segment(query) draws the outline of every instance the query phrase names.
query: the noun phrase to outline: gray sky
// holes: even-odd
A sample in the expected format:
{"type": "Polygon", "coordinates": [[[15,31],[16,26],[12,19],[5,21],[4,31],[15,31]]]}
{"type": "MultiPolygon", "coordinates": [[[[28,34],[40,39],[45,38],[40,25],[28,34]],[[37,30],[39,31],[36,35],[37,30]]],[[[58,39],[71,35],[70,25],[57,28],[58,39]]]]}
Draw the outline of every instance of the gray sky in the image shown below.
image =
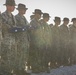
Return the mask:
{"type": "MultiPolygon", "coordinates": [[[[61,17],[62,20],[64,17],[67,17],[71,19],[71,18],[76,17],[76,9],[75,11],[76,4],[76,0],[15,0],[16,4],[21,3],[25,4],[28,9],[25,16],[26,16],[27,20],[30,21],[30,16],[32,13],[33,11],[34,13],[34,9],[40,9],[44,12],[49,13],[51,17],[49,23],[53,23],[53,20],[55,16],[57,16],[61,17]]],[[[4,5],[6,0],[0,0],[0,11],[3,12],[5,11],[5,6],[3,6],[3,3],[4,5]]],[[[16,9],[13,13],[15,16],[17,14],[17,10],[16,9]]]]}

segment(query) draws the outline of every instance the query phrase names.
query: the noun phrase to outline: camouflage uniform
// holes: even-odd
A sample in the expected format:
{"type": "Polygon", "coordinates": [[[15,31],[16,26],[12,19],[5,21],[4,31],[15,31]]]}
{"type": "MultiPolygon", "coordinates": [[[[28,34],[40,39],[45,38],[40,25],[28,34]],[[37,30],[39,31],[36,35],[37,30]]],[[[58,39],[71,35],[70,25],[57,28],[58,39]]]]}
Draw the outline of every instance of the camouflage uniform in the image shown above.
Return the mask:
{"type": "Polygon", "coordinates": [[[60,48],[59,43],[59,29],[58,25],[60,25],[61,21],[60,17],[55,16],[57,17],[54,18],[54,22],[55,24],[56,25],[52,26],[52,53],[50,54],[52,54],[51,58],[52,58],[51,62],[52,60],[51,65],[53,68],[54,68],[58,67],[59,63],[58,65],[59,61],[58,58],[59,60],[59,50],[60,50],[59,46],[60,48]]]}
{"type": "Polygon", "coordinates": [[[2,37],[2,17],[0,13],[0,72],[1,70],[1,49],[2,37]]]}
{"type": "Polygon", "coordinates": [[[41,63],[40,56],[40,48],[41,42],[39,41],[41,41],[40,37],[41,37],[40,24],[39,19],[41,18],[42,12],[40,9],[35,9],[34,13],[33,11],[34,17],[30,23],[31,27],[29,28],[31,28],[30,33],[30,50],[29,55],[30,59],[30,63],[32,67],[33,72],[40,72],[40,61],[41,63]],[[39,15],[36,15],[37,14],[39,15]],[[40,34],[40,35],[39,36],[39,34],[40,34]]]}
{"type": "MultiPolygon", "coordinates": [[[[29,46],[28,33],[27,28],[26,31],[22,32],[20,32],[16,33],[16,37],[17,47],[17,60],[16,58],[17,62],[16,60],[17,66],[17,68],[20,69],[25,69],[25,64],[28,60],[28,58],[29,46]]],[[[23,27],[28,25],[28,23],[25,17],[20,15],[21,14],[17,14],[15,17],[17,21],[17,27],[23,27]]]]}
{"type": "Polygon", "coordinates": [[[76,64],[76,57],[75,59],[76,55],[76,37],[75,39],[76,35],[76,26],[74,25],[73,24],[70,28],[70,57],[71,61],[70,59],[71,64],[76,64]]]}
{"type": "Polygon", "coordinates": [[[62,65],[67,65],[68,64],[69,54],[68,56],[69,48],[69,31],[68,27],[63,24],[62,24],[59,29],[60,29],[60,41],[61,53],[60,51],[61,57],[61,61],[62,65]]]}
{"type": "Polygon", "coordinates": [[[1,55],[1,48],[2,36],[2,17],[0,13],[0,41],[1,39],[0,44],[0,57],[1,55]]]}
{"type": "Polygon", "coordinates": [[[3,71],[4,69],[10,71],[15,67],[15,61],[16,51],[15,38],[14,34],[9,32],[9,28],[16,26],[16,22],[15,17],[11,14],[9,14],[6,10],[3,14],[2,12],[2,18],[3,22],[2,29],[2,34],[3,38],[2,45],[2,49],[1,54],[3,62],[2,61],[2,65],[3,71]]]}
{"type": "Polygon", "coordinates": [[[40,68],[40,61],[41,63],[40,57],[41,59],[40,53],[40,49],[42,45],[43,40],[42,42],[41,38],[42,40],[42,35],[43,35],[41,31],[40,24],[40,22],[36,19],[34,18],[30,23],[31,27],[30,36],[30,51],[29,56],[30,54],[29,58],[30,56],[29,60],[30,58],[30,65],[32,66],[32,70],[39,70],[40,68]]]}
{"type": "Polygon", "coordinates": [[[59,60],[60,47],[60,40],[59,27],[55,25],[51,28],[52,30],[52,57],[51,55],[52,59],[52,65],[53,63],[56,67],[56,62],[58,66],[59,64],[59,62],[60,58],[59,60]]]}
{"type": "Polygon", "coordinates": [[[51,60],[51,53],[52,39],[51,30],[49,24],[48,26],[48,22],[47,24],[44,20],[41,20],[40,23],[41,23],[42,37],[43,42],[41,48],[41,66],[43,66],[42,70],[43,69],[46,71],[48,68],[48,64],[51,60]]]}

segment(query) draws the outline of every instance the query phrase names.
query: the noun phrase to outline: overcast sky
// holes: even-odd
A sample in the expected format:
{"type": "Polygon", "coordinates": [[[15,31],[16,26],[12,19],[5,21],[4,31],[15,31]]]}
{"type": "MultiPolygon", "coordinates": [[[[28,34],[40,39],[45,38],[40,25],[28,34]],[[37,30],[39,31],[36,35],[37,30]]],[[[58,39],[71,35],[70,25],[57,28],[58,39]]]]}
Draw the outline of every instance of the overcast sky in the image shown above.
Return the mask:
{"type": "MultiPolygon", "coordinates": [[[[25,16],[26,16],[27,20],[30,21],[30,16],[32,13],[33,11],[34,13],[34,9],[40,9],[44,12],[49,13],[51,17],[49,23],[52,23],[55,16],[57,16],[61,17],[62,20],[64,17],[67,17],[71,19],[71,18],[76,17],[76,0],[15,0],[16,4],[21,3],[25,4],[28,9],[25,16]]],[[[3,12],[5,11],[5,6],[3,6],[3,3],[4,5],[6,0],[0,0],[0,11],[3,12]]],[[[15,15],[18,13],[16,9],[13,13],[15,15]]]]}

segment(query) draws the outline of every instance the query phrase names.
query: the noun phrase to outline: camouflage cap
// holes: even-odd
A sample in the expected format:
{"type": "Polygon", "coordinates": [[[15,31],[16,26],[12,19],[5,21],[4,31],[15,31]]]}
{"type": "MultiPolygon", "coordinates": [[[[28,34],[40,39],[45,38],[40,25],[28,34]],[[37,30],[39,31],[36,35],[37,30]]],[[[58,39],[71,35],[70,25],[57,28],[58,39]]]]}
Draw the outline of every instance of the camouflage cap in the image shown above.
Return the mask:
{"type": "Polygon", "coordinates": [[[43,18],[49,17],[51,16],[47,13],[43,13],[43,18]]]}
{"type": "Polygon", "coordinates": [[[37,14],[35,13],[39,14],[43,14],[43,12],[39,9],[35,9],[33,13],[33,14],[37,14]]]}
{"type": "Polygon", "coordinates": [[[16,6],[16,4],[14,0],[6,0],[6,3],[3,5],[15,6],[16,6]]]}
{"type": "Polygon", "coordinates": [[[29,8],[26,8],[26,5],[20,3],[19,5],[18,3],[18,8],[15,9],[19,10],[20,9],[27,10],[29,8]]]}

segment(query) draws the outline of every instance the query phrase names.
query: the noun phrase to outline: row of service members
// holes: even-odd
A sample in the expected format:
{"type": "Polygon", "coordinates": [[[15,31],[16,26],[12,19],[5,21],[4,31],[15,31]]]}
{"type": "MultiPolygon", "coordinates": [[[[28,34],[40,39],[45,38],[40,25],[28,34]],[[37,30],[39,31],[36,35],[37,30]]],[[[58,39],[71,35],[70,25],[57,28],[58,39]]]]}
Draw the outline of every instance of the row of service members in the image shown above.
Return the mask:
{"type": "MultiPolygon", "coordinates": [[[[8,29],[11,27],[15,27],[16,25],[19,27],[23,26],[28,24],[26,19],[23,15],[28,8],[23,4],[19,4],[17,10],[20,12],[14,17],[11,13],[14,10],[15,2],[14,0],[8,1],[10,0],[6,0],[6,3],[3,5],[6,5],[7,9],[3,14],[2,12],[2,16],[3,22],[0,26],[2,25],[2,31],[1,35],[2,33],[1,39],[3,39],[1,45],[1,50],[0,50],[2,62],[1,65],[2,71],[10,71],[15,70],[13,71],[17,72],[21,70],[24,70],[26,64],[25,64],[28,59],[28,58],[30,59],[29,62],[31,63],[28,63],[32,66],[32,70],[36,72],[40,70],[47,69],[48,62],[51,61],[53,61],[53,63],[58,62],[60,62],[61,60],[58,61],[57,59],[59,58],[59,54],[61,54],[61,55],[63,59],[65,56],[64,62],[62,58],[62,62],[63,63],[64,63],[67,57],[66,57],[68,52],[66,52],[66,48],[68,48],[66,44],[67,43],[68,43],[67,37],[68,38],[69,38],[67,34],[68,33],[67,29],[68,30],[67,26],[64,25],[64,23],[61,27],[60,25],[61,32],[63,31],[62,35],[57,34],[58,30],[57,31],[55,27],[59,27],[57,25],[58,25],[61,23],[57,21],[60,21],[58,17],[55,17],[55,18],[54,22],[55,20],[56,25],[52,27],[52,28],[51,30],[49,26],[48,27],[47,21],[48,21],[50,17],[48,13],[44,13],[44,15],[41,10],[37,9],[35,9],[34,13],[33,11],[34,17],[30,23],[31,25],[31,29],[32,29],[30,33],[30,36],[28,34],[26,30],[26,32],[12,33],[8,32],[8,29]],[[60,51],[59,51],[59,47],[60,48],[58,44],[60,43],[58,40],[63,40],[65,41],[61,43],[61,45],[62,50],[60,51]],[[39,18],[40,20],[42,13],[44,19],[43,19],[39,21],[39,18]],[[53,52],[49,54],[50,50],[50,47],[54,48],[50,51],[53,52]],[[63,36],[63,38],[59,39],[59,36],[63,36]],[[66,27],[65,34],[64,31],[63,26],[65,29],[66,27]],[[49,60],[48,56],[49,57],[50,57],[51,60],[49,60]],[[51,31],[52,30],[52,33],[54,33],[51,35],[51,31]],[[30,50],[28,54],[29,47],[30,49],[30,50]],[[28,37],[29,37],[31,38],[29,40],[28,37]],[[52,40],[52,35],[53,37],[53,38],[52,40]],[[53,35],[54,34],[55,34],[57,35],[53,35]],[[58,51],[53,51],[56,50],[58,51]],[[15,19],[16,17],[16,21],[15,19]],[[17,24],[16,23],[17,20],[17,24]],[[30,44],[29,42],[30,40],[30,44]],[[60,53],[58,52],[62,52],[60,53]],[[29,53],[29,57],[28,56],[29,53]],[[10,11],[11,9],[11,12],[10,11]],[[52,56],[49,56],[50,55],[52,56]]],[[[71,46],[74,46],[71,48],[74,48],[73,51],[74,53],[73,57],[75,57],[75,36],[73,33],[76,31],[74,30],[73,31],[74,28],[75,29],[75,24],[76,20],[74,17],[72,20],[74,24],[72,26],[73,30],[72,28],[71,31],[72,31],[72,35],[71,38],[73,38],[72,42],[73,42],[71,46]]],[[[68,24],[67,22],[66,25],[68,24]]]]}

